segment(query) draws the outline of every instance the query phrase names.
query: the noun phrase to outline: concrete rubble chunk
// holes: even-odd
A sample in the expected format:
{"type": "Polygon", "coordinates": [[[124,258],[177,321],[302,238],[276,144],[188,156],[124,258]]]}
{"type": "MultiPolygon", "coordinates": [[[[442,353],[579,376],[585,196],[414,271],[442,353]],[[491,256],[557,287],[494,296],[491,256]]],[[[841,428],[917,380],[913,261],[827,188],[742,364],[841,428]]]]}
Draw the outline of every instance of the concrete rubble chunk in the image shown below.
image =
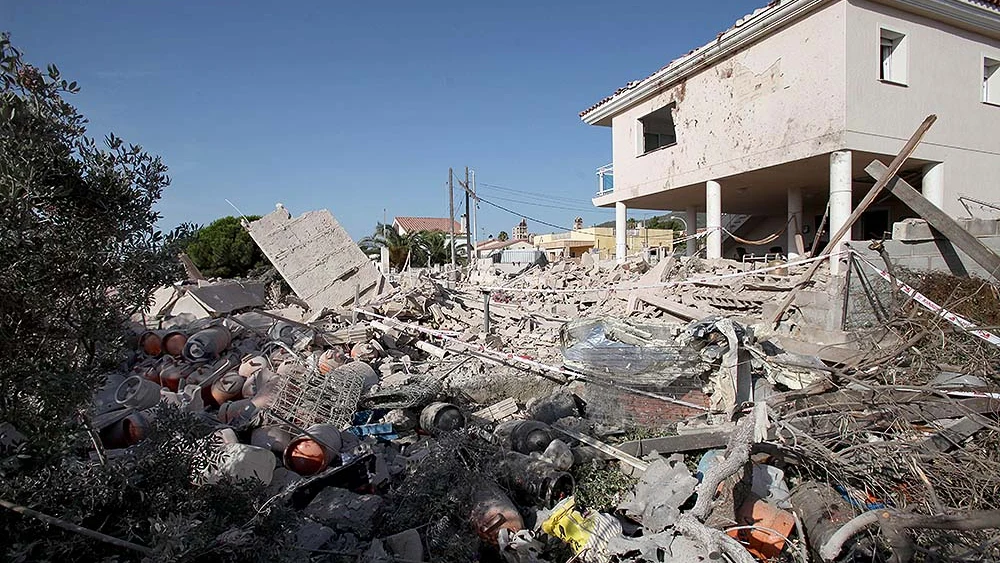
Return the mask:
{"type": "Polygon", "coordinates": [[[625,513],[641,522],[644,528],[653,532],[660,532],[673,525],[680,514],[680,508],[694,493],[698,481],[684,464],[683,455],[676,454],[666,459],[658,459],[649,465],[630,499],[619,506],[625,513]]]}
{"type": "Polygon", "coordinates": [[[359,304],[365,304],[383,291],[384,279],[368,258],[328,211],[312,211],[294,218],[284,207],[279,208],[247,226],[251,236],[296,294],[316,312],[325,308],[336,309],[352,306],[357,294],[359,304]]]}
{"type": "Polygon", "coordinates": [[[295,533],[294,545],[298,548],[304,550],[314,550],[322,548],[335,534],[334,530],[309,519],[304,519],[295,533]]]}
{"type": "Polygon", "coordinates": [[[308,516],[312,519],[338,531],[351,532],[363,538],[371,537],[374,530],[374,519],[381,506],[382,501],[380,497],[373,495],[361,495],[344,489],[333,487],[326,487],[316,496],[303,511],[308,516]]]}

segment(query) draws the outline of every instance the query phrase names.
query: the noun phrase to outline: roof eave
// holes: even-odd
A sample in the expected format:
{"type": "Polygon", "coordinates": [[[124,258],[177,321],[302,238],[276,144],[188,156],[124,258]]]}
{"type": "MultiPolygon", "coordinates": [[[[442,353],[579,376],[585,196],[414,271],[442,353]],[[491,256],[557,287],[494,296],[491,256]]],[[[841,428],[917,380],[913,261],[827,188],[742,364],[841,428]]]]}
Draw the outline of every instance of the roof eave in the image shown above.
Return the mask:
{"type": "Polygon", "coordinates": [[[993,4],[989,7],[980,2],[973,0],[877,0],[885,3],[896,4],[914,11],[923,12],[942,20],[956,24],[960,27],[971,30],[982,32],[995,38],[1000,36],[1000,6],[993,4]]]}
{"type": "Polygon", "coordinates": [[[835,0],[795,0],[769,10],[750,20],[741,26],[735,27],[720,35],[717,40],[696,50],[690,54],[677,60],[674,64],[649,77],[636,87],[598,106],[580,117],[587,125],[606,125],[610,119],[630,106],[665,88],[670,87],[702,68],[712,65],[794,21],[822,5],[835,0]]]}

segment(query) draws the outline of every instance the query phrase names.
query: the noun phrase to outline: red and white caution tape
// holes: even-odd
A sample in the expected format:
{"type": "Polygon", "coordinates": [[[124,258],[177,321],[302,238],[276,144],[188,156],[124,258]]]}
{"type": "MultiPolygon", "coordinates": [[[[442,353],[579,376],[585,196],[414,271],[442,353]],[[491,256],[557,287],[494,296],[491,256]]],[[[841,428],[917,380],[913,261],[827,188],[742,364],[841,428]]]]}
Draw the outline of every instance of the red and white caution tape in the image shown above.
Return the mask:
{"type": "Polygon", "coordinates": [[[899,291],[911,297],[918,303],[946,320],[968,332],[994,345],[1000,346],[1000,338],[989,331],[980,328],[969,320],[944,308],[916,290],[898,280],[894,280],[885,270],[877,267],[859,254],[855,252],[855,257],[876,272],[881,277],[890,283],[895,283],[899,291]]]}

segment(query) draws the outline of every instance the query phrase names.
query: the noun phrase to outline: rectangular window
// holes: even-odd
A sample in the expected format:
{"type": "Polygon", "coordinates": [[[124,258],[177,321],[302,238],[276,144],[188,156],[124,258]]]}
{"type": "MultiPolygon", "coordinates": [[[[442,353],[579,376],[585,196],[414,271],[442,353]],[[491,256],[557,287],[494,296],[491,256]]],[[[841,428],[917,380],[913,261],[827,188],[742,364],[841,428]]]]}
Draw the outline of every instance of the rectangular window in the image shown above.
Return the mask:
{"type": "Polygon", "coordinates": [[[982,101],[991,104],[1000,105],[1000,61],[989,58],[984,58],[983,71],[982,94],[982,101]]]}
{"type": "Polygon", "coordinates": [[[903,85],[907,84],[907,57],[908,43],[904,34],[880,28],[879,75],[880,80],[903,85]]]}
{"type": "Polygon", "coordinates": [[[670,104],[641,118],[638,123],[641,128],[641,143],[639,154],[646,154],[656,150],[676,144],[677,140],[675,125],[673,117],[673,110],[677,104],[670,104]]]}

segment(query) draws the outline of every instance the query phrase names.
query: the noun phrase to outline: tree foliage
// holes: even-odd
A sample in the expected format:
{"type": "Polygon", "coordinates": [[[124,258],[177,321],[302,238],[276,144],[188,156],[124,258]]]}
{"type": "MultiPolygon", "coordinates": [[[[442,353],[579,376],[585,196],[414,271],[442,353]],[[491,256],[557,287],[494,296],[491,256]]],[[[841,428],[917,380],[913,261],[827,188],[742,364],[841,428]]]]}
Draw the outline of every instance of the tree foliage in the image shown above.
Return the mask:
{"type": "MultiPolygon", "coordinates": [[[[70,458],[0,480],[0,495],[45,513],[151,548],[154,554],[146,561],[192,561],[221,562],[262,561],[277,562],[289,559],[282,536],[288,535],[281,525],[293,516],[279,505],[257,513],[266,499],[263,486],[257,481],[237,481],[225,478],[210,484],[193,485],[217,460],[211,436],[213,428],[202,419],[163,404],[157,410],[148,438],[104,464],[82,462],[70,458]]],[[[7,540],[0,545],[0,559],[11,561],[125,561],[139,558],[139,554],[50,526],[36,520],[3,510],[0,514],[0,535],[7,540]]]]}
{"type": "MultiPolygon", "coordinates": [[[[230,482],[195,487],[191,478],[207,463],[206,427],[190,416],[162,407],[147,440],[102,464],[89,457],[93,448],[76,415],[87,409],[104,373],[116,369],[124,360],[127,315],[146,308],[152,289],[183,275],[175,253],[192,231],[189,225],[165,236],[153,227],[159,218],[153,207],[170,181],[160,159],[109,134],[103,148],[86,136],[86,120],[63,96],[77,91],[77,85],[62,79],[55,65],[43,72],[26,63],[5,34],[0,37],[0,360],[0,419],[28,438],[17,446],[0,439],[0,498],[32,508],[54,517],[152,548],[151,561],[273,561],[277,542],[279,510],[258,512],[264,502],[262,487],[230,482]]],[[[30,517],[0,508],[0,559],[7,561],[138,561],[141,555],[39,523],[30,517]]]]}
{"type": "Polygon", "coordinates": [[[368,255],[374,258],[378,257],[383,247],[388,249],[390,266],[398,269],[404,267],[408,257],[412,266],[424,266],[439,265],[450,262],[451,249],[448,243],[448,237],[442,231],[422,231],[401,235],[390,225],[378,223],[372,235],[362,238],[359,242],[360,248],[368,255]]]}
{"type": "Polygon", "coordinates": [[[417,234],[415,242],[415,249],[413,261],[417,264],[426,266],[441,265],[450,262],[451,254],[451,248],[448,243],[448,238],[442,231],[422,231],[417,234]]]}
{"type": "MultiPolygon", "coordinates": [[[[199,229],[193,234],[191,242],[186,246],[185,251],[194,263],[204,275],[209,277],[240,278],[248,277],[271,265],[242,224],[239,218],[228,216],[219,219],[204,227],[199,229]]],[[[256,221],[261,216],[247,216],[248,221],[256,221]]]]}
{"type": "Polygon", "coordinates": [[[497,237],[497,240],[501,241],[505,241],[509,240],[509,234],[505,231],[500,231],[497,237]]]}
{"type": "Polygon", "coordinates": [[[109,133],[103,148],[85,135],[86,120],[62,95],[77,92],[77,85],[63,80],[54,64],[44,73],[24,61],[5,33],[0,39],[0,241],[0,395],[0,419],[15,423],[24,434],[55,430],[90,396],[100,379],[101,368],[116,362],[124,316],[146,307],[150,289],[176,277],[182,269],[165,248],[166,237],[153,227],[160,216],[151,208],[169,182],[162,160],[109,133]]]}
{"type": "Polygon", "coordinates": [[[372,234],[363,238],[359,242],[359,247],[368,255],[374,258],[378,258],[383,247],[388,249],[390,266],[394,268],[401,268],[405,263],[413,243],[413,238],[412,234],[401,235],[393,226],[379,222],[372,234]]]}

